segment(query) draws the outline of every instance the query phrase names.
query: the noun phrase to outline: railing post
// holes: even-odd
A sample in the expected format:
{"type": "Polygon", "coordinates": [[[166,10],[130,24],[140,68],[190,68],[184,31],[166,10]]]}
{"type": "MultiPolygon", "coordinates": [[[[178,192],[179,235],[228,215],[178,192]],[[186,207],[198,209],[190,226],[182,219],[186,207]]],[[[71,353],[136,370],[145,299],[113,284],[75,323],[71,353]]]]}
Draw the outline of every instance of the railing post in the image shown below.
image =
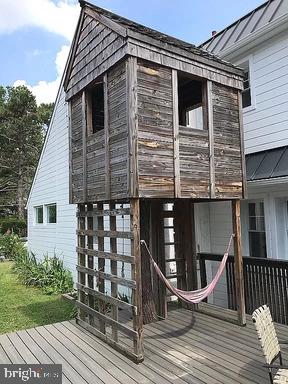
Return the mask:
{"type": "Polygon", "coordinates": [[[242,255],[241,234],[240,206],[240,200],[232,200],[232,213],[233,227],[233,231],[235,235],[234,240],[234,258],[235,278],[236,296],[237,302],[238,320],[240,325],[246,325],[246,318],[245,301],[244,286],[243,263],[242,255]]]}
{"type": "MultiPolygon", "coordinates": [[[[200,277],[201,286],[202,288],[206,286],[207,284],[207,277],[206,266],[206,262],[205,258],[200,256],[199,259],[200,277]]],[[[207,298],[202,301],[207,302],[207,298]]]]}

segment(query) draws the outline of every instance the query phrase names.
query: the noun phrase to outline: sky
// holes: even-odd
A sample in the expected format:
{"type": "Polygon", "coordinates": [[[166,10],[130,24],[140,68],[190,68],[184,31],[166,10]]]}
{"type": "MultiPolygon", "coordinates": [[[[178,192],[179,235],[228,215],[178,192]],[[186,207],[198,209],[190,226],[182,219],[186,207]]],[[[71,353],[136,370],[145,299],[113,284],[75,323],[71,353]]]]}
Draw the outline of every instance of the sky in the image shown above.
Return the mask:
{"type": "MultiPolygon", "coordinates": [[[[1,54],[0,67],[0,85],[17,85],[26,84],[36,97],[37,103],[54,102],[60,82],[80,11],[78,0],[0,0],[0,50],[1,54]]],[[[208,39],[213,31],[219,31],[264,2],[263,0],[144,0],[89,0],[95,4],[137,22],[197,45],[208,39]]]]}

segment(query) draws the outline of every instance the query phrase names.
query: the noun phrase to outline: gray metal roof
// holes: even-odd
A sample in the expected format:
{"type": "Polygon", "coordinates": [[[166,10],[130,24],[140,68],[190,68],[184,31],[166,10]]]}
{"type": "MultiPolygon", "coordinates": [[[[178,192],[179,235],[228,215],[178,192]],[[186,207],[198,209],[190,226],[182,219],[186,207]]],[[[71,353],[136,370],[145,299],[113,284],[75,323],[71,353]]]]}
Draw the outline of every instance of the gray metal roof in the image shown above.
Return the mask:
{"type": "Polygon", "coordinates": [[[259,30],[264,26],[272,22],[281,16],[288,13],[288,0],[269,0],[230,25],[225,29],[221,31],[199,46],[214,54],[220,54],[224,50],[255,32],[259,30]]]}
{"type": "Polygon", "coordinates": [[[246,155],[246,173],[247,181],[259,180],[264,179],[269,179],[277,177],[283,177],[288,176],[288,146],[287,146],[274,149],[246,155]]]}

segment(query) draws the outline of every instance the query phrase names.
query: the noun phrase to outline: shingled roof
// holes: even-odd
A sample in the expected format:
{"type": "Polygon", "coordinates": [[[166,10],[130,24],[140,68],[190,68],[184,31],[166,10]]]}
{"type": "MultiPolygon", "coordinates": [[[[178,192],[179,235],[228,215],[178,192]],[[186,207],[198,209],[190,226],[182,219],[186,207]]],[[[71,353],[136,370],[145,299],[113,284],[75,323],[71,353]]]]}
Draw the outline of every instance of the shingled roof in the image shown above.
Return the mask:
{"type": "Polygon", "coordinates": [[[92,8],[96,12],[101,15],[102,15],[119,24],[123,27],[127,29],[127,34],[129,37],[129,31],[133,31],[141,35],[149,37],[163,43],[168,47],[174,47],[193,54],[223,65],[225,66],[227,70],[241,76],[243,71],[238,67],[229,62],[222,59],[216,55],[211,53],[204,49],[198,47],[193,44],[184,41],[166,34],[150,28],[135,22],[113,13],[105,9],[99,7],[89,2],[83,0],[79,0],[81,7],[87,6],[92,8]]]}

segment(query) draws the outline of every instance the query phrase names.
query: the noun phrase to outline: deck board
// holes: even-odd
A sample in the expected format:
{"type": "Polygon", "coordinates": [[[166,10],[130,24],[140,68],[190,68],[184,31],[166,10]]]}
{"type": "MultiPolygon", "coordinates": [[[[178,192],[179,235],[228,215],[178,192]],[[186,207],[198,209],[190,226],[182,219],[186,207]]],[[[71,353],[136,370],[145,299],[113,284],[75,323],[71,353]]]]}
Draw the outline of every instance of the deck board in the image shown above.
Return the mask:
{"type": "MultiPolygon", "coordinates": [[[[0,363],[61,363],[63,368],[63,384],[164,384],[168,383],[179,384],[269,384],[268,374],[263,367],[264,360],[258,342],[257,335],[249,315],[247,327],[241,327],[210,316],[203,313],[193,313],[183,308],[178,308],[170,311],[167,319],[145,326],[144,335],[145,359],[143,363],[136,365],[127,358],[79,326],[73,321],[67,321],[17,332],[0,335],[0,363]]],[[[276,324],[277,333],[280,340],[288,340],[288,327],[276,324]]],[[[283,346],[284,363],[288,357],[288,346],[283,346]]]]}

